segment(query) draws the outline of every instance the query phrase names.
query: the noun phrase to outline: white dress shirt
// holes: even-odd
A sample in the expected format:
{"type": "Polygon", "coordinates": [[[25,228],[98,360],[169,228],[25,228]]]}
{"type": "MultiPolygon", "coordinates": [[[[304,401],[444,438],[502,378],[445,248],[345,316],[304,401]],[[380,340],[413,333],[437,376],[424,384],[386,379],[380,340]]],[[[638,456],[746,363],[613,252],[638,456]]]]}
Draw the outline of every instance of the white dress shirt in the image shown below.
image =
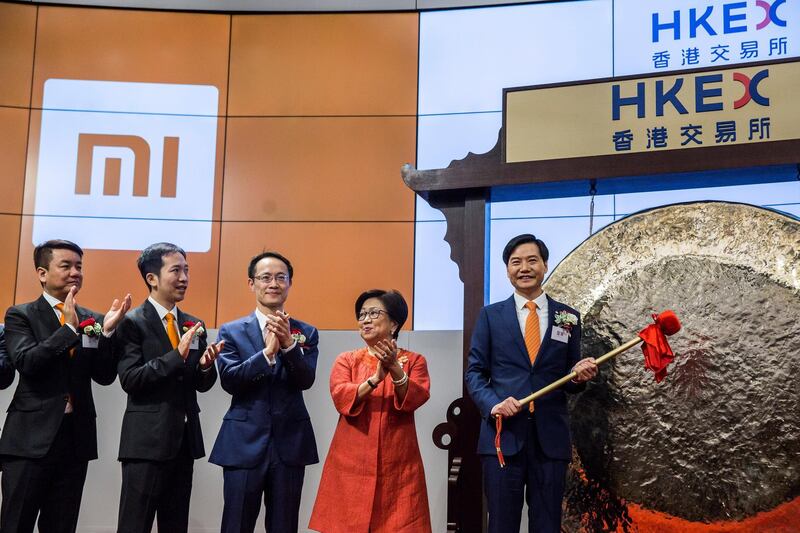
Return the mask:
{"type": "MultiPolygon", "coordinates": [[[[540,341],[543,341],[548,327],[549,307],[546,294],[543,291],[538,297],[533,300],[537,305],[536,313],[538,312],[540,341]]],[[[529,300],[516,292],[514,292],[514,297],[519,325],[523,338],[525,335],[525,326],[530,310],[525,306],[529,300]]]]}

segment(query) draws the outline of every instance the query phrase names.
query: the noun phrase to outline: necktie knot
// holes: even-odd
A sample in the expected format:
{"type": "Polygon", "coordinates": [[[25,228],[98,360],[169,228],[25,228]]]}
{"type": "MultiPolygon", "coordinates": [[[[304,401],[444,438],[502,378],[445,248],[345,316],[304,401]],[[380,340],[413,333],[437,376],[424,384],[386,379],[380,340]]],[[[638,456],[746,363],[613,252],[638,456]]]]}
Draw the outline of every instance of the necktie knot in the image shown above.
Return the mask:
{"type": "Polygon", "coordinates": [[[537,303],[533,301],[527,301],[525,305],[525,307],[531,311],[535,311],[538,307],[537,303]]]}

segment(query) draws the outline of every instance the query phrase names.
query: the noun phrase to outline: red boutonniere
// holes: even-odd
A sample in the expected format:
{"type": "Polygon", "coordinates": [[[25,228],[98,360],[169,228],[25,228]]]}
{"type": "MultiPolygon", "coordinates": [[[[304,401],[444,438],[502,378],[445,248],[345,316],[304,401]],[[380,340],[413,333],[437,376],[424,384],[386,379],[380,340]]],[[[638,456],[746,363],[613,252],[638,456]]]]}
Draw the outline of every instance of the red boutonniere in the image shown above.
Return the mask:
{"type": "Polygon", "coordinates": [[[291,336],[298,344],[301,348],[305,346],[306,338],[300,329],[291,329],[291,336]]]}
{"type": "Polygon", "coordinates": [[[77,330],[82,333],[89,337],[94,337],[99,336],[102,332],[102,325],[96,322],[96,320],[92,317],[90,317],[79,323],[77,330]]]}
{"type": "MultiPolygon", "coordinates": [[[[193,327],[195,326],[196,322],[192,321],[185,321],[182,325],[182,332],[184,333],[188,331],[193,327]]],[[[196,334],[198,336],[202,336],[205,334],[205,330],[202,325],[197,329],[196,334]]]]}

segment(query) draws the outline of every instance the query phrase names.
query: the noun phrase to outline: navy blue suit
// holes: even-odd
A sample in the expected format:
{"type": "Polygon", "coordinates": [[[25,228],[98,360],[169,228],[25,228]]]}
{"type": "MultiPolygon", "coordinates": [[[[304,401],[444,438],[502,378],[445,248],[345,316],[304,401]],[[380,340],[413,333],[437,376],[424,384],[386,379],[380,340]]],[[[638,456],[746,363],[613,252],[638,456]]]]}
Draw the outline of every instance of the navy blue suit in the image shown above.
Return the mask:
{"type": "Polygon", "coordinates": [[[310,388],[314,382],[318,353],[318,332],[313,326],[290,318],[290,328],[304,337],[288,352],[279,351],[274,366],[269,365],[263,353],[265,345],[257,317],[254,313],[220,327],[219,339],[226,342],[218,358],[220,380],[223,388],[232,395],[231,406],[224,418],[209,461],[224,468],[224,490],[225,504],[222,522],[222,532],[253,531],[260,509],[262,493],[266,507],[266,529],[271,533],[296,532],[305,465],[318,463],[317,448],[309,414],[304,403],[302,391],[310,388]]]}
{"type": "Polygon", "coordinates": [[[536,400],[533,415],[525,408],[517,415],[503,421],[501,448],[507,460],[507,468],[499,469],[494,443],[496,432],[491,409],[509,396],[520,399],[569,373],[580,358],[581,323],[573,327],[566,343],[551,338],[556,312],[565,311],[579,317],[577,311],[548,297],[548,325],[535,362],[531,365],[517,316],[514,296],[506,300],[484,307],[479,314],[473,333],[465,378],[468,390],[482,417],[478,447],[484,466],[484,483],[490,513],[489,532],[518,533],[525,485],[528,484],[529,523],[530,532],[559,531],[561,502],[567,465],[571,458],[571,444],[567,409],[566,394],[583,390],[585,385],[571,383],[536,400]]]}

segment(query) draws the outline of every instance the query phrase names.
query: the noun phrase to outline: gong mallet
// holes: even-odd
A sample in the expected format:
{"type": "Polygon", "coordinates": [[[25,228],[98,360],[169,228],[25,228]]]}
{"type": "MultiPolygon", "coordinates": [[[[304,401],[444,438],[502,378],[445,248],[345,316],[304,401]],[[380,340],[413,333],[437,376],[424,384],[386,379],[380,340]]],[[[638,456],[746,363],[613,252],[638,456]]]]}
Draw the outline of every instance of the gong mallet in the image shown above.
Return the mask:
{"type": "MultiPolygon", "coordinates": [[[[643,342],[647,343],[643,347],[646,367],[654,371],[658,382],[666,375],[666,365],[672,361],[673,355],[666,338],[678,332],[681,328],[681,324],[675,313],[669,309],[657,315],[652,315],[654,322],[646,327],[634,338],[601,356],[595,360],[597,366],[630,349],[643,342]]],[[[523,406],[561,387],[575,378],[578,374],[574,371],[569,374],[517,401],[523,406]]],[[[496,429],[495,445],[498,458],[501,468],[506,467],[500,444],[500,438],[502,430],[502,415],[495,415],[496,429]]]]}

